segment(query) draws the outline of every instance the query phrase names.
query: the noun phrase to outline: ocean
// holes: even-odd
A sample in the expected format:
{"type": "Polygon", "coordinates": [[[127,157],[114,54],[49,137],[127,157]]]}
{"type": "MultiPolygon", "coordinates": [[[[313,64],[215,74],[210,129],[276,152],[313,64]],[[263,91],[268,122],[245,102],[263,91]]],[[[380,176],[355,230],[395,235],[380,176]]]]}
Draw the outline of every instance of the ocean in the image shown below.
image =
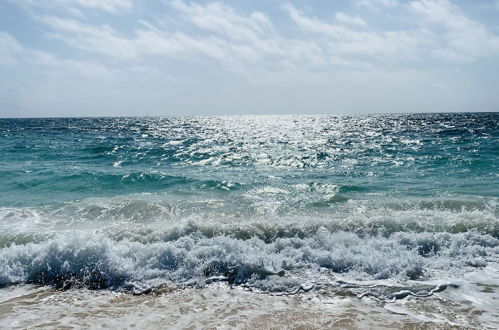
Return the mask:
{"type": "Polygon", "coordinates": [[[7,328],[48,327],[294,328],[432,327],[499,328],[499,142],[499,113],[443,113],[433,114],[254,116],[106,118],[0,119],[0,327],[7,328]]]}

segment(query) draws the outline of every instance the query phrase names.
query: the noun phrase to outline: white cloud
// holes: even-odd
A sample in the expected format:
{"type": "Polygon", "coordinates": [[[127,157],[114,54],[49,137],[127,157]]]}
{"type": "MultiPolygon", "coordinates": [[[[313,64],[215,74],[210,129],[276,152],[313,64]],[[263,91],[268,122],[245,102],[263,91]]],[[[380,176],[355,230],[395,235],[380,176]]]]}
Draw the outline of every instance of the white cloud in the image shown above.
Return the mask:
{"type": "Polygon", "coordinates": [[[394,56],[404,56],[408,58],[418,54],[418,48],[427,41],[420,35],[418,31],[377,31],[373,29],[368,30],[364,29],[360,30],[354,27],[340,24],[332,24],[313,17],[308,17],[303,14],[292,5],[288,4],[285,8],[288,12],[291,18],[297,25],[301,29],[306,33],[315,33],[322,34],[327,37],[331,49],[338,54],[342,54],[352,56],[385,56],[389,55],[394,56]]]}
{"type": "Polygon", "coordinates": [[[52,28],[55,31],[46,35],[48,36],[62,40],[71,46],[90,52],[94,52],[122,58],[133,58],[137,56],[137,48],[127,40],[119,36],[119,33],[109,26],[105,25],[97,26],[85,24],[73,19],[55,17],[53,16],[44,16],[39,18],[40,21],[52,28]]]}
{"type": "Polygon", "coordinates": [[[381,9],[386,8],[395,7],[399,4],[398,0],[356,0],[356,5],[360,7],[365,7],[371,9],[381,9]]]}
{"type": "Polygon", "coordinates": [[[75,2],[79,5],[83,7],[99,9],[104,10],[110,12],[115,12],[121,10],[129,10],[133,9],[133,0],[74,0],[70,2],[75,2]]]}
{"type": "Polygon", "coordinates": [[[9,34],[0,30],[0,65],[11,65],[17,63],[19,54],[23,53],[23,48],[19,42],[9,34]]]}
{"type": "Polygon", "coordinates": [[[423,0],[419,1],[412,1],[410,4],[411,9],[428,25],[434,29],[440,29],[442,32],[433,34],[438,44],[436,48],[432,50],[432,54],[437,57],[445,60],[461,62],[471,61],[484,56],[499,55],[499,38],[493,34],[483,25],[469,18],[448,0],[423,0]]]}
{"type": "Polygon", "coordinates": [[[341,12],[337,12],[339,13],[336,13],[335,18],[338,22],[348,24],[360,26],[364,26],[367,24],[366,23],[361,17],[357,16],[351,16],[341,12]]]}
{"type": "Polygon", "coordinates": [[[74,12],[78,12],[79,9],[96,9],[112,13],[116,13],[120,11],[131,11],[134,7],[134,0],[23,0],[19,1],[15,0],[10,0],[20,6],[50,9],[56,8],[74,12]]]}
{"type": "Polygon", "coordinates": [[[38,19],[53,30],[48,36],[61,40],[73,47],[92,53],[96,53],[122,60],[137,60],[145,56],[170,57],[202,56],[207,59],[216,60],[224,67],[234,72],[253,77],[255,72],[279,71],[308,68],[326,65],[345,65],[348,61],[333,54],[324,53],[325,49],[314,41],[307,41],[295,38],[288,38],[280,35],[267,16],[259,12],[254,12],[244,15],[238,13],[232,8],[219,3],[209,4],[204,6],[176,1],[172,5],[185,21],[198,29],[198,35],[177,30],[162,29],[146,21],[140,21],[142,27],[134,31],[132,35],[124,35],[107,25],[89,25],[77,20],[50,16],[41,17],[38,19]]]}
{"type": "Polygon", "coordinates": [[[34,66],[43,70],[58,70],[62,72],[66,72],[72,75],[77,74],[102,78],[111,74],[107,67],[101,64],[70,59],[61,59],[48,52],[38,50],[25,47],[19,41],[9,34],[0,30],[0,43],[3,47],[0,47],[0,65],[7,67],[15,66],[20,64],[34,66]]]}
{"type": "Polygon", "coordinates": [[[120,75],[120,71],[115,69],[111,70],[106,66],[97,62],[61,58],[50,53],[26,47],[8,33],[0,31],[0,70],[2,74],[0,78],[0,117],[35,116],[46,107],[45,111],[51,111],[55,115],[68,108],[72,101],[83,102],[82,97],[78,94],[83,89],[97,91],[96,86],[100,84],[113,82],[120,75]],[[65,107],[59,107],[61,102],[65,103],[65,107]],[[54,106],[54,110],[49,109],[54,106]]]}
{"type": "Polygon", "coordinates": [[[203,6],[195,3],[188,5],[182,1],[176,0],[172,4],[175,8],[187,18],[191,22],[200,28],[208,30],[225,35],[231,39],[240,40],[258,40],[264,35],[272,32],[272,25],[266,15],[260,12],[254,12],[245,16],[236,13],[232,7],[216,2],[203,6]]]}
{"type": "MultiPolygon", "coordinates": [[[[368,25],[362,17],[339,12],[335,13],[334,20],[330,22],[306,15],[291,4],[284,5],[284,9],[301,33],[293,35],[286,34],[263,12],[240,13],[231,6],[217,2],[204,5],[176,0],[168,4],[177,18],[173,29],[167,24],[154,24],[150,21],[141,20],[137,28],[130,34],[125,34],[108,25],[95,25],[71,18],[56,16],[42,16],[37,19],[52,29],[46,36],[60,40],[73,47],[84,51],[122,60],[139,60],[145,57],[165,57],[216,61],[227,70],[249,76],[255,76],[250,72],[281,72],[287,70],[310,72],[340,66],[365,65],[369,67],[380,62],[412,63],[424,60],[430,57],[449,62],[471,61],[477,58],[494,54],[498,48],[498,38],[488,31],[486,27],[468,18],[447,0],[423,0],[406,3],[406,7],[420,27],[401,27],[396,30],[381,29],[368,25]]],[[[132,1],[118,0],[100,2],[96,0],[78,0],[79,5],[90,7],[97,6],[111,10],[132,1]]],[[[376,0],[373,4],[391,7],[399,3],[395,0],[376,0]]]]}
{"type": "Polygon", "coordinates": [[[307,102],[324,107],[332,100],[344,105],[368,106],[374,102],[396,106],[404,103],[401,98],[417,103],[423,90],[445,103],[450,94],[434,95],[433,89],[452,91],[452,86],[457,86],[456,75],[442,73],[441,66],[445,70],[486,57],[498,59],[498,37],[485,25],[470,18],[460,8],[445,0],[417,0],[406,2],[392,0],[358,1],[352,7],[324,15],[327,19],[314,15],[291,4],[285,4],[279,17],[256,11],[245,11],[221,2],[200,3],[176,0],[166,3],[162,12],[111,18],[105,15],[129,11],[138,5],[131,1],[51,0],[26,0],[25,5],[40,9],[28,13],[37,21],[35,26],[49,41],[43,51],[24,46],[10,34],[0,31],[0,65],[12,72],[24,72],[25,78],[0,78],[0,94],[27,98],[35,90],[37,98],[45,100],[46,104],[71,104],[71,97],[76,90],[78,97],[97,95],[92,103],[113,104],[125,107],[140,106],[141,101],[153,99],[155,105],[161,106],[167,89],[172,99],[178,98],[177,93],[187,95],[184,103],[199,103],[191,93],[197,85],[197,97],[213,104],[230,94],[234,105],[239,104],[238,96],[251,103],[250,88],[255,96],[272,94],[267,100],[291,107],[306,106],[307,102]],[[283,94],[296,96],[295,103],[281,100],[283,94]],[[65,102],[60,103],[55,96],[60,91],[66,95],[65,102]],[[394,20],[380,24],[378,15],[384,7],[389,10],[382,12],[383,20],[394,20]],[[71,11],[52,10],[56,3],[71,11]],[[398,101],[382,101],[382,97],[395,97],[398,101]],[[121,19],[126,19],[127,29],[121,29],[121,19]],[[100,11],[99,15],[88,15],[90,11],[100,11]],[[401,23],[400,13],[408,20],[401,23]],[[358,6],[376,10],[367,12],[358,6]],[[304,89],[303,101],[298,96],[304,89]],[[129,104],[124,100],[137,98],[129,104]],[[74,16],[71,10],[82,12],[74,16]]]}

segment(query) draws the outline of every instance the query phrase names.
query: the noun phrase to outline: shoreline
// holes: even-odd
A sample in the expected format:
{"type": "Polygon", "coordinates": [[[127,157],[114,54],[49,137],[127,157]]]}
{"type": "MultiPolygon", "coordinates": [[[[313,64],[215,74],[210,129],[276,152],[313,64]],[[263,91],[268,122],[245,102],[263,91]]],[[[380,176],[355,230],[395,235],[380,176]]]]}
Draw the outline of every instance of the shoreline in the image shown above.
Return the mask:
{"type": "Polygon", "coordinates": [[[278,295],[245,291],[241,286],[231,287],[225,283],[214,283],[202,288],[166,289],[149,294],[135,295],[128,293],[105,290],[71,289],[65,291],[30,285],[15,285],[0,289],[0,327],[8,329],[39,327],[63,328],[70,327],[86,328],[98,326],[102,328],[190,328],[287,329],[291,328],[308,329],[340,328],[345,329],[401,329],[428,329],[437,327],[442,329],[495,328],[499,325],[499,312],[494,309],[494,303],[499,297],[495,284],[499,279],[498,264],[491,264],[483,269],[468,274],[461,284],[425,298],[411,296],[389,302],[378,301],[369,297],[360,298],[346,291],[313,290],[292,295],[278,295]]]}

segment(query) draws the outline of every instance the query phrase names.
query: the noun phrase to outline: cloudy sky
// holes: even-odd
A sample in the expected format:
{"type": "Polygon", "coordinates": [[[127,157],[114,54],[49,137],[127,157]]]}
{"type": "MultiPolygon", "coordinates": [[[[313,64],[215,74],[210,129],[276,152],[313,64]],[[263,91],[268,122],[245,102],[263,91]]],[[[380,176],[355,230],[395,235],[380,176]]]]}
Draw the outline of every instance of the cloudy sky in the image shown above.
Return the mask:
{"type": "Polygon", "coordinates": [[[272,1],[268,0],[197,1],[123,0],[0,0],[0,117],[133,115],[311,113],[429,112],[452,111],[497,111],[499,107],[499,0],[335,0],[272,1]]]}

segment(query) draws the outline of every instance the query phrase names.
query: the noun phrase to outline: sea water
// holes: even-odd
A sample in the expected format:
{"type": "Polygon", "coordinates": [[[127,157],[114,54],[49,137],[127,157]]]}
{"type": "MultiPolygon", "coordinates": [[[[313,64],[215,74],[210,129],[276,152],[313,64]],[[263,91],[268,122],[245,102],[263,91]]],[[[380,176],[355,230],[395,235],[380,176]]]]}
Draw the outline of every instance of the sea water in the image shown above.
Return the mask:
{"type": "Polygon", "coordinates": [[[317,318],[331,326],[396,326],[426,324],[452,326],[499,327],[499,272],[499,113],[467,113],[463,114],[407,114],[339,116],[262,116],[121,118],[0,119],[0,324],[9,327],[44,326],[95,326],[102,322],[110,327],[148,324],[177,327],[295,325],[319,326],[317,318]]]}

